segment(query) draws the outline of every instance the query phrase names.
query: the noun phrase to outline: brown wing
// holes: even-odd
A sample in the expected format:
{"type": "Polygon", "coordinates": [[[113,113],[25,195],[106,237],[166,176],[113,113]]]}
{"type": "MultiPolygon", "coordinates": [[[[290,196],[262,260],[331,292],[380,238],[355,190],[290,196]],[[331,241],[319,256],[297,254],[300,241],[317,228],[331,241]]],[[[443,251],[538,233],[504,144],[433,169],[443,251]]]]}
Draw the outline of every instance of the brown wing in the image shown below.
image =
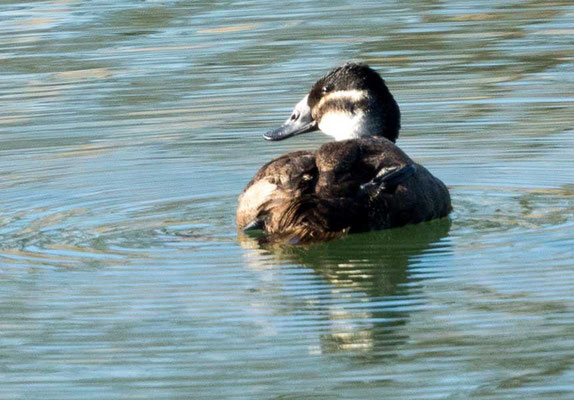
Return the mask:
{"type": "Polygon", "coordinates": [[[266,218],[272,203],[282,202],[301,197],[303,192],[308,192],[316,179],[317,170],[315,164],[314,152],[298,151],[285,154],[265,164],[256,174],[239,197],[236,218],[238,228],[242,229],[259,218],[266,218]]]}
{"type": "Polygon", "coordinates": [[[315,191],[320,197],[329,198],[341,197],[348,198],[354,198],[358,193],[361,186],[377,177],[410,164],[412,160],[401,150],[387,139],[375,137],[365,138],[327,143],[318,150],[316,157],[316,162],[319,173],[319,178],[315,191]]]}
{"type": "Polygon", "coordinates": [[[385,139],[377,138],[367,138],[357,140],[361,150],[360,162],[361,167],[374,175],[369,182],[377,182],[384,181],[396,171],[411,165],[412,170],[400,177],[398,181],[387,187],[382,187],[381,190],[366,194],[367,202],[364,214],[367,220],[361,224],[354,225],[351,230],[374,230],[394,227],[426,221],[447,216],[452,209],[450,196],[448,190],[442,181],[435,177],[424,167],[413,162],[400,148],[385,139]]]}
{"type": "Polygon", "coordinates": [[[418,223],[447,216],[452,209],[450,196],[447,188],[442,181],[435,177],[424,167],[415,163],[416,172],[395,187],[391,192],[382,191],[372,201],[371,229],[382,229],[418,223]]]}
{"type": "Polygon", "coordinates": [[[286,237],[292,241],[300,242],[331,239],[347,232],[357,232],[395,227],[447,216],[451,209],[450,197],[446,186],[423,167],[413,162],[404,152],[391,142],[383,138],[370,137],[324,144],[316,153],[317,177],[313,192],[288,201],[278,202],[269,222],[268,232],[286,237]],[[371,182],[379,186],[378,190],[365,190],[371,182]],[[402,174],[395,174],[401,171],[407,171],[402,174]]]}
{"type": "Polygon", "coordinates": [[[362,185],[369,182],[382,173],[398,169],[413,162],[404,153],[388,140],[376,138],[360,139],[327,143],[320,148],[315,155],[316,173],[317,177],[309,191],[299,193],[300,195],[271,202],[267,206],[269,210],[266,228],[267,232],[276,238],[298,242],[303,242],[332,239],[350,231],[363,231],[371,229],[371,219],[375,213],[371,209],[371,200],[361,192],[362,185]]]}

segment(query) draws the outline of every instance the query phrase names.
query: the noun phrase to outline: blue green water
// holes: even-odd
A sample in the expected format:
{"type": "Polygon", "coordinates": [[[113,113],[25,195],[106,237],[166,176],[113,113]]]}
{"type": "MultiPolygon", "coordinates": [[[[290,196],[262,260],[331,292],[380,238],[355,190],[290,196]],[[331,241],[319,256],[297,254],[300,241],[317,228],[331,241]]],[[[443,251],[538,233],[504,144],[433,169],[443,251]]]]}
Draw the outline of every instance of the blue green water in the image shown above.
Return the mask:
{"type": "Polygon", "coordinates": [[[285,1],[0,1],[0,399],[336,399],[571,399],[574,395],[574,62],[572,55],[574,7],[570,1],[340,1],[323,2],[285,1]],[[317,148],[327,139],[319,133],[276,143],[265,142],[260,134],[281,123],[318,77],[346,60],[365,61],[382,74],[401,107],[403,126],[398,144],[449,186],[455,207],[450,219],[388,231],[350,236],[339,241],[307,247],[262,249],[253,241],[237,236],[234,220],[236,197],[261,165],[286,151],[317,148]]]}

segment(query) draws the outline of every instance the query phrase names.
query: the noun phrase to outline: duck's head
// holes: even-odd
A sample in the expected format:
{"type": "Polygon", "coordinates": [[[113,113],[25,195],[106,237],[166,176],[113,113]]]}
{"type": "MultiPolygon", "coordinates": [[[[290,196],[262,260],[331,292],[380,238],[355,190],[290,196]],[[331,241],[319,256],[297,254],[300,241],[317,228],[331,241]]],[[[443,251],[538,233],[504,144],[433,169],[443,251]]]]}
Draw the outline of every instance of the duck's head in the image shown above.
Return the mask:
{"type": "Polygon", "coordinates": [[[352,139],[367,136],[382,136],[394,142],[398,136],[400,127],[400,112],[397,104],[379,74],[365,64],[348,63],[333,70],[316,82],[308,93],[295,107],[291,115],[282,126],[263,135],[266,140],[280,140],[300,134],[319,130],[337,140],[352,139]]]}

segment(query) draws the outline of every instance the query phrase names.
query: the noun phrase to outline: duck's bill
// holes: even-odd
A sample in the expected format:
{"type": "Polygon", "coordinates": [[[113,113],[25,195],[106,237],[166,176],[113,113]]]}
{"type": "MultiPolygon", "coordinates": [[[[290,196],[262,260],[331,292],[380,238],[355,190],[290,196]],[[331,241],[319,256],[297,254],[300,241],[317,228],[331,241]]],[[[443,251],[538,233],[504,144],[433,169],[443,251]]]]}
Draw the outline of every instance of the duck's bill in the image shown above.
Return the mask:
{"type": "Polygon", "coordinates": [[[307,103],[308,96],[305,96],[295,107],[289,119],[280,127],[264,134],[263,136],[266,140],[275,141],[281,140],[304,133],[311,132],[318,129],[317,123],[313,118],[311,114],[311,110],[307,103]]]}
{"type": "Polygon", "coordinates": [[[305,124],[286,124],[276,129],[270,131],[264,134],[263,136],[266,140],[273,141],[283,140],[284,139],[301,134],[311,132],[317,129],[315,121],[310,122],[305,124]]]}

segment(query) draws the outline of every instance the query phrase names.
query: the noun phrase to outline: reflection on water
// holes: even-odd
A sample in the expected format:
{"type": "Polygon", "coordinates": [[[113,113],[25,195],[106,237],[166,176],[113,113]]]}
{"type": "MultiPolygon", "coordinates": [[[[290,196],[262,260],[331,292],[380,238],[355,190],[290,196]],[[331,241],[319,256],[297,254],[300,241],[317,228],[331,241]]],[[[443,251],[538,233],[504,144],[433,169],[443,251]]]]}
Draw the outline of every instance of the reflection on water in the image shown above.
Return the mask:
{"type": "Polygon", "coordinates": [[[574,213],[572,17],[574,10],[571,0],[492,1],[317,2],[209,1],[99,1],[0,1],[0,330],[2,399],[177,398],[426,399],[435,398],[572,399],[574,392],[574,297],[574,213]],[[303,248],[260,248],[256,243],[236,236],[234,217],[237,196],[261,164],[287,151],[318,148],[325,138],[317,134],[272,144],[262,141],[260,134],[277,124],[319,76],[346,60],[366,61],[383,75],[401,107],[403,126],[398,145],[450,186],[454,208],[449,220],[362,235],[303,248]]]}
{"type": "MultiPolygon", "coordinates": [[[[270,250],[281,263],[292,263],[310,269],[328,283],[330,288],[328,298],[324,295],[316,298],[314,307],[324,309],[327,318],[325,331],[321,335],[321,353],[329,353],[339,351],[360,351],[371,357],[387,357],[396,352],[396,347],[409,339],[396,333],[395,327],[404,325],[409,317],[409,310],[422,302],[416,283],[421,279],[409,269],[416,268],[416,257],[430,251],[448,254],[448,243],[440,241],[446,238],[450,227],[450,219],[443,220],[388,231],[351,235],[342,240],[306,246],[286,246],[274,247],[270,250]]],[[[248,248],[257,247],[256,242],[248,237],[241,237],[242,244],[248,248]]]]}

